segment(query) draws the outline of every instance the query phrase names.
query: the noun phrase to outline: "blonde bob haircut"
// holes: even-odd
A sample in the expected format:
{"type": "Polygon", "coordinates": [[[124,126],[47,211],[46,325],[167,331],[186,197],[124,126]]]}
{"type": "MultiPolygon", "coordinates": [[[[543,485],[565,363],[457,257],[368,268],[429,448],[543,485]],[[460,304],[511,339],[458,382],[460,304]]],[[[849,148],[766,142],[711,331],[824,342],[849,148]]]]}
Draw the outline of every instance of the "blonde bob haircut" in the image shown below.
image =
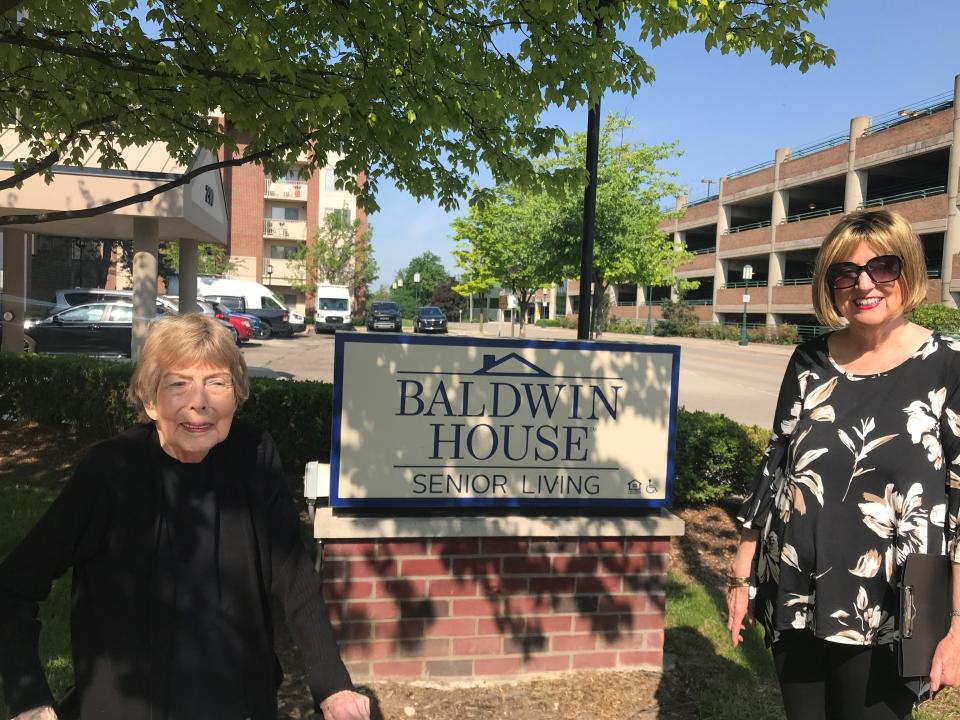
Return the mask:
{"type": "Polygon", "coordinates": [[[156,320],[149,329],[128,388],[127,399],[137,410],[142,421],[150,420],[144,409],[146,404],[155,404],[161,379],[165,373],[176,367],[189,367],[204,365],[227,369],[231,377],[238,409],[249,396],[249,383],[246,363],[229,332],[214,319],[199,313],[190,313],[156,320]]]}
{"type": "Polygon", "coordinates": [[[845,326],[846,322],[838,312],[833,293],[826,278],[828,268],[834,263],[847,261],[861,243],[865,242],[879,255],[898,255],[902,261],[902,272],[899,281],[903,297],[903,314],[909,313],[925,300],[927,291],[927,270],[921,243],[909,223],[899,214],[885,210],[873,211],[857,211],[844,216],[826,237],[816,257],[812,290],[813,307],[818,318],[824,325],[837,329],[845,326]]]}

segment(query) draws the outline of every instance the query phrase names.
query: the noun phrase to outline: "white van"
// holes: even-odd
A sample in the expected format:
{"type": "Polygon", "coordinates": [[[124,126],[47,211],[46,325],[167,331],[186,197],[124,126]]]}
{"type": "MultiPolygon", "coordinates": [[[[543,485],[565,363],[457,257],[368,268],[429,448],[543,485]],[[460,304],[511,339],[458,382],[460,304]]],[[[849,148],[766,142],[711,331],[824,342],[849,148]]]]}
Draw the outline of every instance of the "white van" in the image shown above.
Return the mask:
{"type": "MultiPolygon", "coordinates": [[[[264,285],[252,280],[198,276],[197,281],[197,297],[235,296],[243,299],[244,307],[242,311],[257,316],[264,322],[270,325],[272,334],[285,335],[301,332],[305,329],[305,318],[300,314],[289,310],[278,296],[264,285]]],[[[178,278],[172,278],[169,284],[170,294],[178,294],[178,278]]]]}
{"type": "Polygon", "coordinates": [[[352,307],[350,290],[347,286],[322,284],[316,288],[315,315],[315,332],[319,334],[322,330],[335,331],[339,329],[352,329],[352,307]]]}

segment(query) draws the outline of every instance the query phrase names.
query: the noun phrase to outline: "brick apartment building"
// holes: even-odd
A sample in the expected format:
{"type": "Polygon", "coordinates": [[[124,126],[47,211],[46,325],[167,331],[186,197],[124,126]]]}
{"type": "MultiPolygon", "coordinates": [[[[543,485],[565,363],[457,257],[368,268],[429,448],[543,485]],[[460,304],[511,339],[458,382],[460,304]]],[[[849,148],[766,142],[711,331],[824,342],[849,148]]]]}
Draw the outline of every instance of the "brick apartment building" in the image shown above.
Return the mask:
{"type": "MultiPolygon", "coordinates": [[[[956,76],[953,89],[914,107],[904,107],[880,117],[857,116],[850,120],[848,131],[804,148],[778,147],[772,160],[720,177],[719,192],[694,202],[677,199],[682,216],[660,227],[696,256],[679,270],[680,276],[700,282],[700,288],[687,294],[702,322],[738,323],[742,319],[744,294],[749,292],[748,322],[769,325],[792,323],[802,326],[817,326],[811,299],[813,260],[824,238],[842,214],[861,208],[887,208],[906,216],[923,243],[929,276],[928,302],[960,305],[960,209],[957,204],[960,168],[960,75],[956,76]],[[752,266],[752,279],[744,279],[744,266],[752,266]]],[[[642,288],[623,284],[615,289],[616,304],[611,313],[621,318],[659,318],[659,303],[670,297],[671,288],[642,288]]],[[[567,301],[557,298],[558,313],[576,311],[571,305],[579,288],[577,281],[566,283],[567,301]]]]}
{"type": "Polygon", "coordinates": [[[266,176],[261,166],[250,164],[224,169],[223,182],[229,221],[229,253],[236,266],[233,277],[258,281],[271,288],[292,309],[302,312],[307,309],[308,298],[293,287],[295,272],[289,259],[300,241],[310,241],[328,213],[343,212],[349,221],[360,219],[362,232],[367,226],[367,217],[363,210],[357,207],[355,197],[348,191],[336,189],[333,167],[338,158],[331,153],[325,167],[303,180],[298,170],[306,165],[306,156],[283,177],[273,178],[266,176]]]}

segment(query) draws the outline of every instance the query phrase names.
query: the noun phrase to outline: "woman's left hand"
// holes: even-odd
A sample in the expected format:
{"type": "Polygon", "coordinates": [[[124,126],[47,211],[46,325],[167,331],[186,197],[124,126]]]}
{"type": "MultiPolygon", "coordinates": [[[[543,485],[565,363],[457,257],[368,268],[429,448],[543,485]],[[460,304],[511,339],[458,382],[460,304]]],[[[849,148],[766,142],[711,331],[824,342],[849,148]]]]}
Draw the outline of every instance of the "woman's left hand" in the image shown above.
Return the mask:
{"type": "Polygon", "coordinates": [[[939,643],[934,653],[930,675],[931,692],[936,692],[942,687],[960,685],[960,631],[951,630],[939,643]]]}
{"type": "Polygon", "coordinates": [[[320,706],[325,720],[370,720],[370,701],[367,696],[348,690],[344,690],[333,694],[324,700],[320,706]]]}

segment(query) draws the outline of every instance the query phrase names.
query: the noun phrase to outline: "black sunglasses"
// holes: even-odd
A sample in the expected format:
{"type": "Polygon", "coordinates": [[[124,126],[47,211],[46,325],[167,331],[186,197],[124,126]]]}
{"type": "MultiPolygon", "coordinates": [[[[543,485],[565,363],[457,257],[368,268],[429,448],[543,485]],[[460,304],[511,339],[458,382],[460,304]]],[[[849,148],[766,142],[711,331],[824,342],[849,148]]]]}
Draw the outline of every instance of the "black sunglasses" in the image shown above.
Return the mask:
{"type": "Polygon", "coordinates": [[[863,265],[858,265],[851,262],[843,262],[831,264],[828,268],[826,274],[827,283],[834,290],[852,288],[857,284],[861,273],[865,271],[875,284],[883,284],[893,282],[901,276],[902,270],[902,259],[896,255],[884,255],[873,258],[863,265]]]}

